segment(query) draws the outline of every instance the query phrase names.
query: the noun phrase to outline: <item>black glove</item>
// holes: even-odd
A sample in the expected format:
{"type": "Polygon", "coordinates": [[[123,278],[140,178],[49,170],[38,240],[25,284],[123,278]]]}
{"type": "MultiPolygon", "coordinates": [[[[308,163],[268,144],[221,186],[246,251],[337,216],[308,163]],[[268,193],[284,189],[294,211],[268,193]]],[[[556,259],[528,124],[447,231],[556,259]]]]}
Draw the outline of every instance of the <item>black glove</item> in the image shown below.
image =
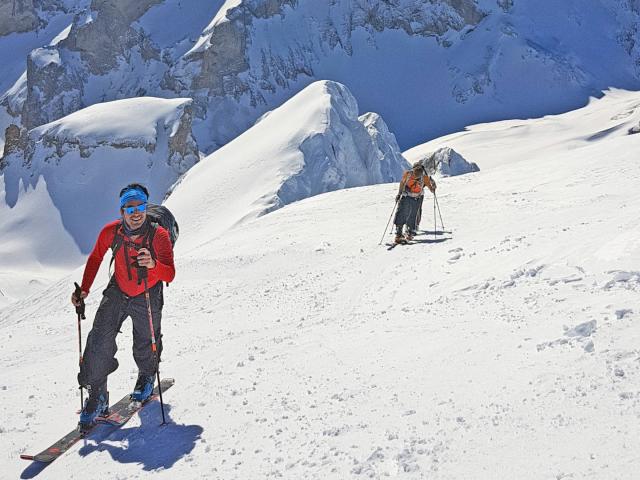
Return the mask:
{"type": "Polygon", "coordinates": [[[75,287],[74,291],[72,295],[72,303],[75,307],[77,312],[80,316],[81,319],[86,319],[85,312],[85,307],[84,298],[86,298],[87,294],[81,290],[81,288],[78,284],[74,282],[75,287]]]}
{"type": "Polygon", "coordinates": [[[400,194],[397,194],[395,198],[395,201],[398,202],[400,200],[401,196],[400,194]]]}

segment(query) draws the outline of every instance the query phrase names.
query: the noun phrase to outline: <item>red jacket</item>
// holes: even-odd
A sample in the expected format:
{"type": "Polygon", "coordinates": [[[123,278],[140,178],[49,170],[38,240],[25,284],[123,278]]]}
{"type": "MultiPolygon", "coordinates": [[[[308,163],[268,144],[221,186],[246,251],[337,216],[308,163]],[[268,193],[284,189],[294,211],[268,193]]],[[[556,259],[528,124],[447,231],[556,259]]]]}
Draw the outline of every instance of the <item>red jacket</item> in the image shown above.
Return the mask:
{"type": "MultiPolygon", "coordinates": [[[[175,270],[173,256],[173,251],[168,232],[162,227],[158,226],[152,241],[151,249],[155,256],[156,267],[148,270],[148,287],[150,288],[161,281],[170,282],[175,278],[175,270]]],[[[89,292],[106,252],[110,249],[116,232],[116,228],[122,220],[117,220],[106,225],[99,234],[96,244],[86,263],[81,287],[82,291],[89,292]]],[[[131,281],[129,279],[125,257],[125,248],[131,262],[137,254],[135,248],[128,246],[126,240],[131,240],[125,237],[125,241],[117,251],[114,263],[114,269],[115,279],[120,289],[127,295],[131,297],[136,296],[144,292],[144,282],[138,283],[136,267],[131,267],[131,281]]],[[[139,236],[134,242],[141,247],[145,236],[139,236]]]]}

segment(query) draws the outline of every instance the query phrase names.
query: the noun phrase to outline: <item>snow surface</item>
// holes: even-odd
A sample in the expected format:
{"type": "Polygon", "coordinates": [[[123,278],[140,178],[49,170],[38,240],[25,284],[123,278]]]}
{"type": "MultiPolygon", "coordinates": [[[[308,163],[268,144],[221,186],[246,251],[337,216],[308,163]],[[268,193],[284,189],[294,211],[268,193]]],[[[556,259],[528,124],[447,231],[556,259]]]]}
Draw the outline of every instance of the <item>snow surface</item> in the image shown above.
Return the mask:
{"type": "MultiPolygon", "coordinates": [[[[439,226],[434,234],[430,219],[431,198],[425,199],[425,217],[416,244],[388,250],[377,244],[393,207],[396,184],[355,188],[319,195],[285,207],[215,236],[206,228],[181,231],[176,280],[165,292],[163,374],[178,381],[164,396],[171,424],[161,428],[159,404],[151,405],[119,431],[101,430],[45,469],[18,460],[19,453],[38,451],[75,425],[78,395],[74,379],[78,360],[75,314],[68,302],[73,280],[80,279],[80,268],[36,296],[0,309],[0,334],[4,340],[0,355],[0,446],[6,478],[105,478],[209,478],[232,479],[280,478],[527,479],[635,479],[640,468],[638,452],[640,397],[639,329],[640,255],[637,207],[640,202],[640,135],[626,135],[625,125],[639,122],[640,94],[614,90],[581,110],[558,116],[481,125],[422,147],[427,152],[444,143],[481,166],[481,172],[439,180],[438,198],[448,235],[439,226]],[[201,245],[186,252],[180,244],[201,245]]],[[[130,354],[131,336],[128,321],[118,340],[120,369],[110,377],[110,390],[115,398],[132,388],[137,372],[130,354]]],[[[190,201],[173,204],[177,218],[207,214],[205,190],[192,189],[190,201]]],[[[94,314],[101,297],[95,293],[88,298],[88,316],[94,314]]],[[[106,271],[101,271],[92,292],[107,284],[106,271]]],[[[220,178],[241,188],[245,176],[220,178]]]]}
{"type": "Polygon", "coordinates": [[[148,97],[140,97],[95,104],[71,114],[61,119],[33,129],[31,133],[34,137],[44,136],[55,137],[63,141],[76,141],[84,145],[98,145],[102,143],[122,143],[151,144],[157,141],[160,129],[168,128],[169,134],[173,136],[178,127],[178,121],[185,107],[191,104],[192,100],[187,98],[167,99],[148,97]]]}

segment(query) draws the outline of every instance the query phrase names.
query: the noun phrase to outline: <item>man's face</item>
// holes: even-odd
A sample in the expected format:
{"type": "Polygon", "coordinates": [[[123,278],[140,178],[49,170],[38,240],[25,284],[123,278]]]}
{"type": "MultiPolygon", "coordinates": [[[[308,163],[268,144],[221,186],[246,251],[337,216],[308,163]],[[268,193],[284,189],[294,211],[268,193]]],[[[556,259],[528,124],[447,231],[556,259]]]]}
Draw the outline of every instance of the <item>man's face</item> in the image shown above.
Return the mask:
{"type": "Polygon", "coordinates": [[[142,226],[146,218],[146,203],[140,200],[129,200],[121,210],[121,213],[130,230],[134,230],[142,226]]]}

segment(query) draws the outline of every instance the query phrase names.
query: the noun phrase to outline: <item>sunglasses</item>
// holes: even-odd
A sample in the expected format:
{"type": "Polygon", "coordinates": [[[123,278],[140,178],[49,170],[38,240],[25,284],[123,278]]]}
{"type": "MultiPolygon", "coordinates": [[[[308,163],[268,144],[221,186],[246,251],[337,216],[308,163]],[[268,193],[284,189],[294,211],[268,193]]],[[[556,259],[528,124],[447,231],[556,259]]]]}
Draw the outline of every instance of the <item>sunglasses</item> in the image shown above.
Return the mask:
{"type": "Polygon", "coordinates": [[[147,207],[147,203],[142,203],[141,205],[135,206],[124,207],[123,209],[126,214],[131,215],[135,213],[136,211],[141,212],[145,212],[147,207]]]}

